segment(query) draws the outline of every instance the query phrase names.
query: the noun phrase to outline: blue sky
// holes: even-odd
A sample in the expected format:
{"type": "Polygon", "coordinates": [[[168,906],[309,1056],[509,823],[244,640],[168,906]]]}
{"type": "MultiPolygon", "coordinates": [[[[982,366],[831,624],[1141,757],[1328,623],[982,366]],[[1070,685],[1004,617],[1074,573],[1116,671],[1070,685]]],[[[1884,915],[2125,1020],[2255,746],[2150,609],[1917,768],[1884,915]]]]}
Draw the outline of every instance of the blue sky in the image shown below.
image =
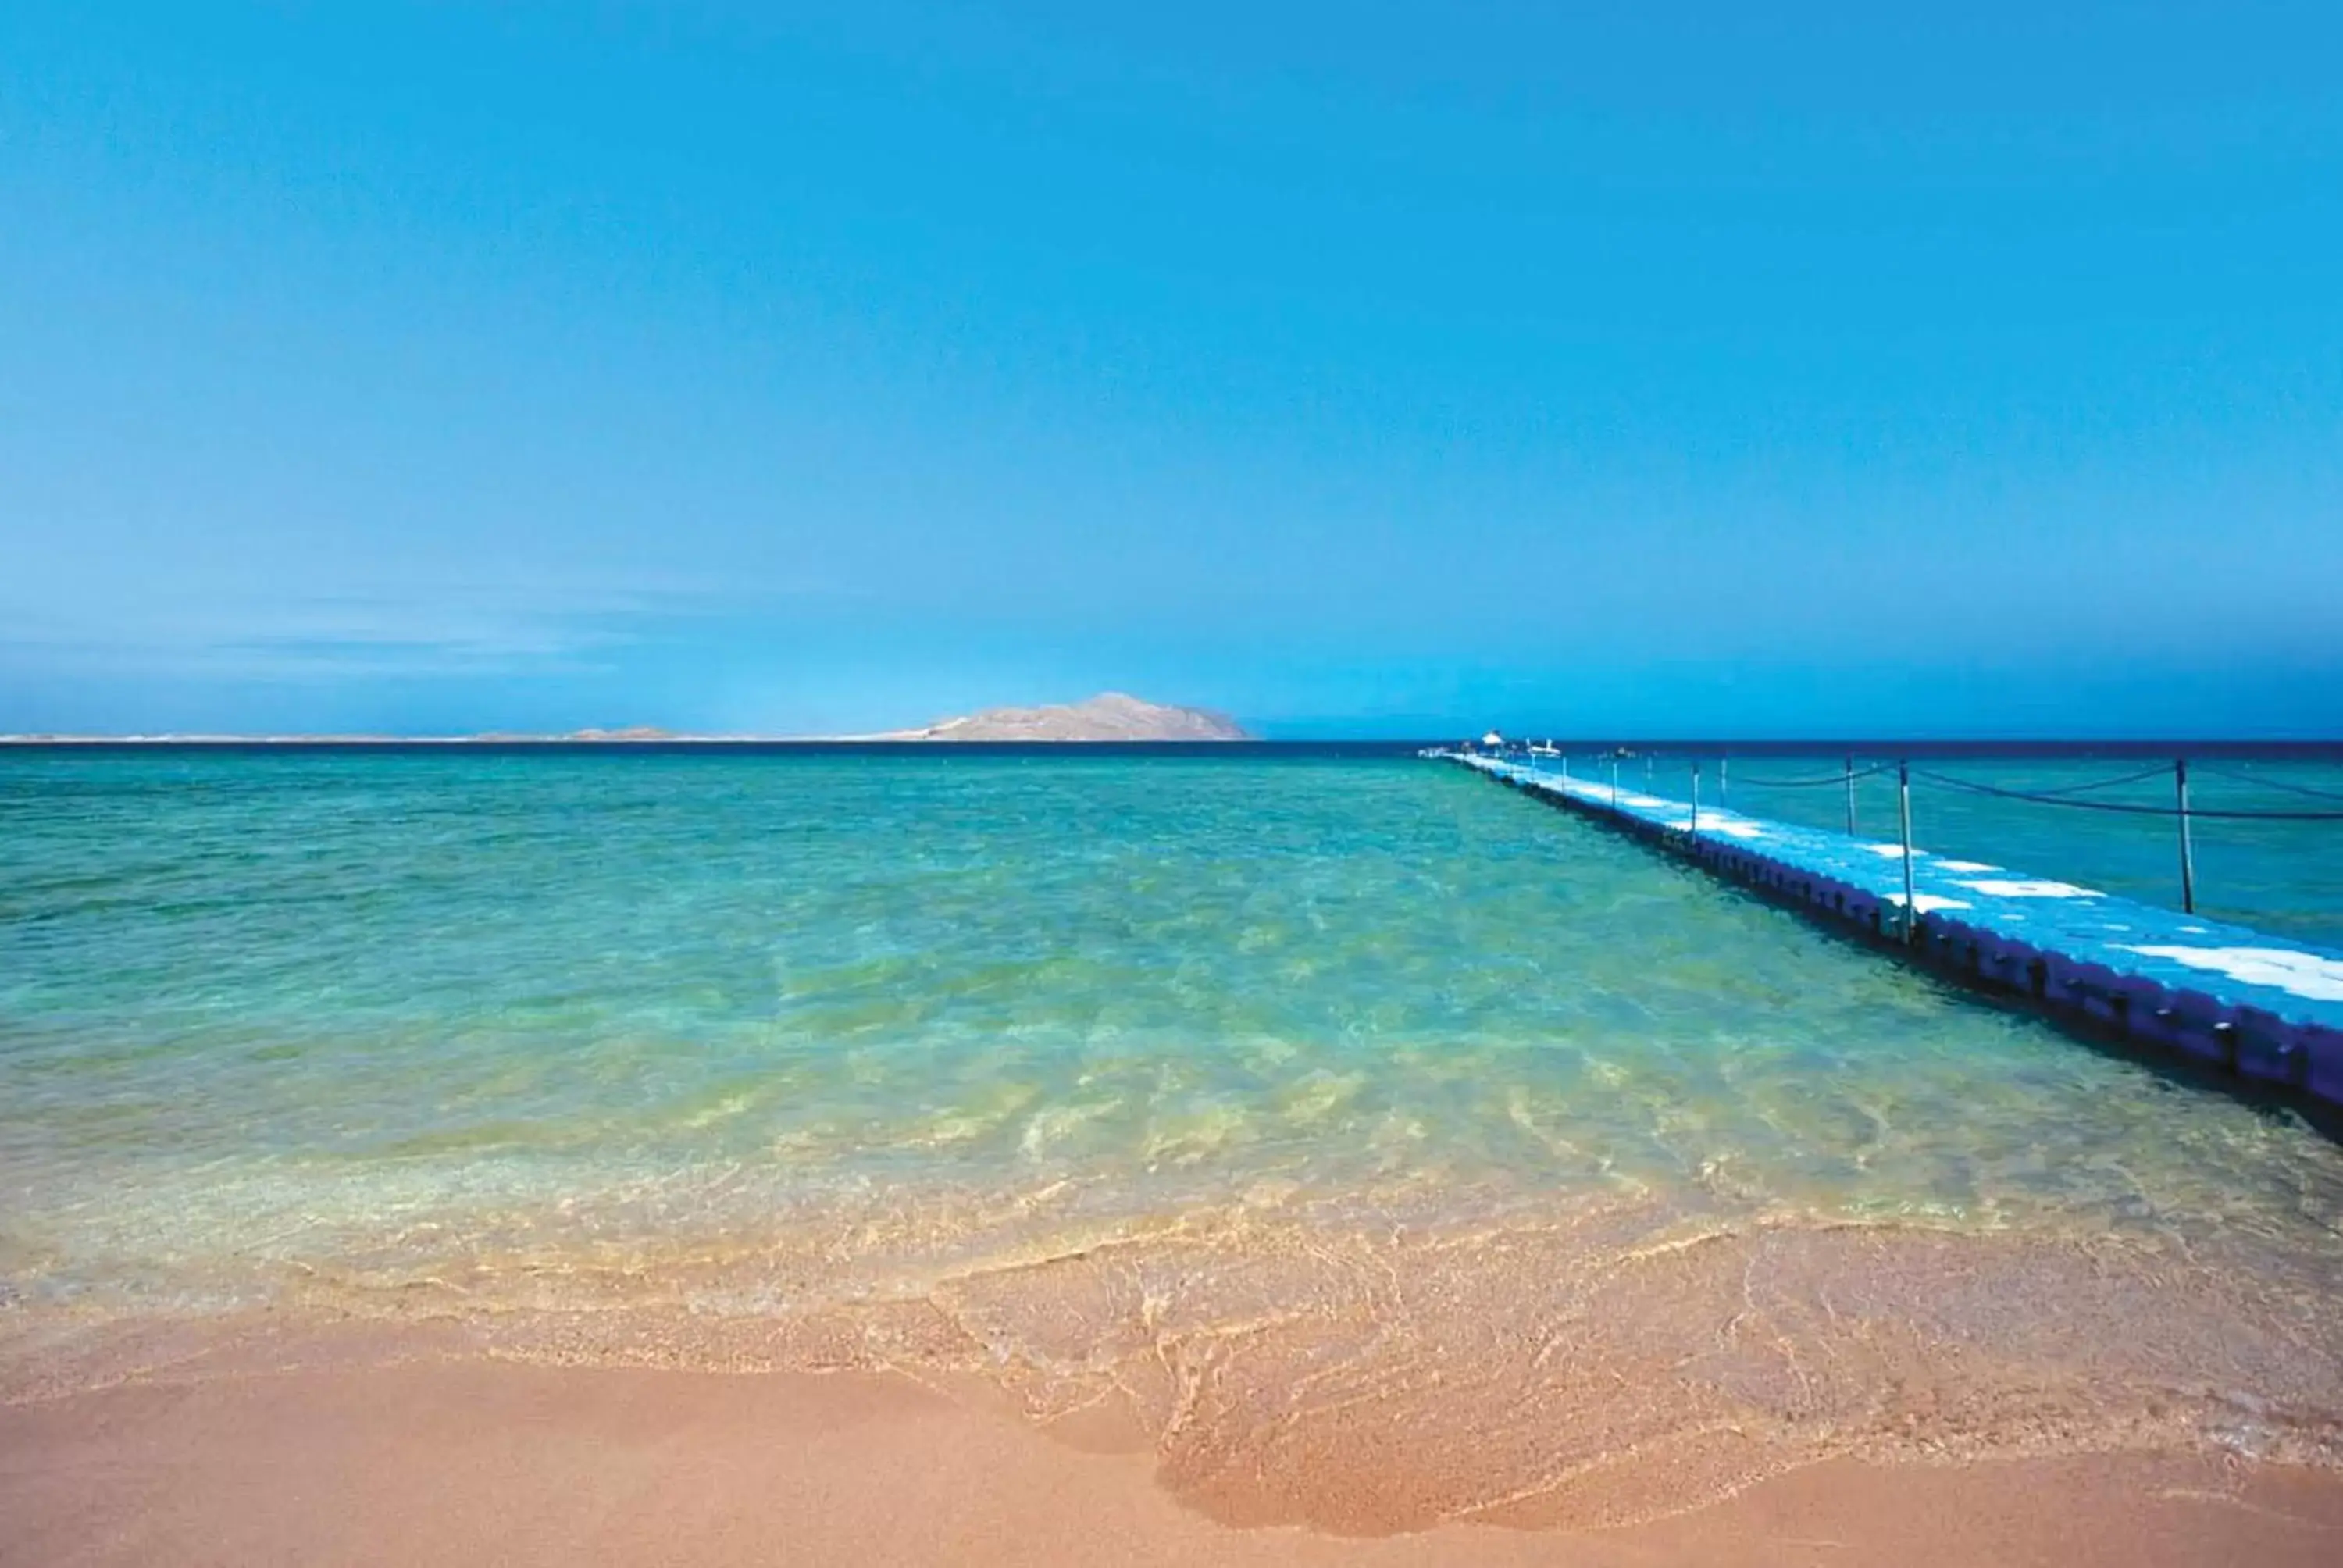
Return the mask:
{"type": "Polygon", "coordinates": [[[1590,735],[2343,733],[2343,9],[2330,4],[1856,5],[15,5],[0,9],[0,729],[470,730],[635,723],[769,733],[852,730],[1111,688],[1234,710],[1271,735],[1441,733],[1491,721],[1590,735]]]}

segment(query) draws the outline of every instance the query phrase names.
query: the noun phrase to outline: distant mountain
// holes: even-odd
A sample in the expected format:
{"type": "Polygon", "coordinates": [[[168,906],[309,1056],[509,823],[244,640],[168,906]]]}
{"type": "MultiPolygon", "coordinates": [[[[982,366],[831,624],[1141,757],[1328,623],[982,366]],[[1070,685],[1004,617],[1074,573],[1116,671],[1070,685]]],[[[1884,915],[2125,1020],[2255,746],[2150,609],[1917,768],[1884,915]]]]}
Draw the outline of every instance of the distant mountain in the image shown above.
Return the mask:
{"type": "Polygon", "coordinates": [[[943,720],[918,729],[893,732],[871,739],[892,740],[953,741],[1231,741],[1249,739],[1247,732],[1226,715],[1202,709],[1151,703],[1125,694],[1108,692],[1074,704],[1028,708],[1005,707],[943,720]]]}
{"type": "MultiPolygon", "coordinates": [[[[1207,710],[1152,703],[1124,694],[1109,692],[1071,705],[997,709],[939,721],[920,729],[870,735],[799,738],[868,741],[1238,741],[1251,737],[1227,715],[1207,710]]],[[[590,728],[562,733],[491,731],[456,736],[426,736],[303,734],[263,736],[205,735],[124,736],[0,735],[0,745],[84,742],[158,744],[222,743],[336,744],[485,744],[696,742],[724,743],[791,738],[746,734],[706,735],[639,725],[618,728],[590,728]]]]}

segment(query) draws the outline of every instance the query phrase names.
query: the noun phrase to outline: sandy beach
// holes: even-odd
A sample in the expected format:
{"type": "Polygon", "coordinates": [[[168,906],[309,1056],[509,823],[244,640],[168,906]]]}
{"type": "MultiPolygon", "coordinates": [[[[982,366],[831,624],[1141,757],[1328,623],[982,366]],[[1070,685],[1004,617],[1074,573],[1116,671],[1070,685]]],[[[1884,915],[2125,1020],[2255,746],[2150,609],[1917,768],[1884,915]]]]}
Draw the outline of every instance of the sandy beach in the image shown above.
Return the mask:
{"type": "Polygon", "coordinates": [[[430,1336],[359,1330],[297,1334],[151,1371],[113,1386],[0,1408],[0,1563],[34,1564],[225,1564],[899,1563],[1799,1564],[2323,1564],[2343,1553],[2343,1476],[2236,1461],[2112,1454],[1951,1464],[1829,1462],[1799,1467],[1689,1513],[1669,1513],[1667,1473],[1624,1468],[1610,1489],[1634,1523],[1596,1528],[1542,1525],[1534,1507],[1395,1535],[1377,1531],[1389,1503],[1449,1456],[1401,1452],[1314,1476],[1316,1524],[1225,1523],[1161,1483],[1156,1456],[1106,1425],[1044,1432],[968,1391],[938,1390],[888,1374],[745,1374],[535,1365],[477,1357],[430,1336]]]}

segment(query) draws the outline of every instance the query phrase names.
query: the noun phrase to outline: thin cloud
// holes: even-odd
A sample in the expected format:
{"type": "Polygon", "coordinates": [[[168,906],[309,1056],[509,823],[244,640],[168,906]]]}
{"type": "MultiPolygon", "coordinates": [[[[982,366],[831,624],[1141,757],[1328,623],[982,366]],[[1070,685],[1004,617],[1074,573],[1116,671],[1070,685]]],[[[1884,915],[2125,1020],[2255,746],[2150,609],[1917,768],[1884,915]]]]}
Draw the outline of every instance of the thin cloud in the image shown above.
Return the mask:
{"type": "Polygon", "coordinates": [[[601,654],[644,641],[681,622],[736,614],[778,597],[769,588],[750,594],[703,581],[675,579],[623,585],[538,581],[521,585],[442,584],[390,589],[225,598],[214,595],[116,600],[100,617],[35,610],[7,614],[0,639],[14,663],[85,672],[166,671],[185,676],[277,680],[333,680],[360,677],[578,673],[602,667],[601,654]]]}

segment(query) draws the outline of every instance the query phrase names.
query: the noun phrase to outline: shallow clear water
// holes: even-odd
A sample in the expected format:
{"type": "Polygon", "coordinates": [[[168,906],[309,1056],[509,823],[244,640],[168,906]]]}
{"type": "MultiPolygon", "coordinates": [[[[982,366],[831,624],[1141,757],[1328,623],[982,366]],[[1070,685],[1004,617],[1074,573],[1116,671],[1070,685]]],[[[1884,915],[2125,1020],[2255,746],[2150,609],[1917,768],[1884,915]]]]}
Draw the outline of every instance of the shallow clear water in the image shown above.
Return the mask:
{"type": "Polygon", "coordinates": [[[1745,1199],[1995,1224],[2025,1215],[2180,1211],[2195,1194],[2290,1193],[2337,1169],[2331,1150],[2304,1133],[1949,994],[1607,836],[1415,760],[553,757],[48,759],[9,765],[7,890],[0,906],[1,1157],[19,1188],[69,1204],[101,1188],[109,1245],[132,1246],[142,1198],[174,1250],[368,1221],[383,1191],[490,1221],[498,1203],[746,1182],[758,1201],[874,1180],[1008,1188],[1072,1178],[1117,1185],[1124,1201],[1279,1179],[1322,1187],[1488,1181],[1526,1189],[1693,1184],[1745,1199]]]}
{"type": "MultiPolygon", "coordinates": [[[[2161,1352],[2157,1386],[2232,1386],[2328,1419],[2343,1273],[2343,1151],[2292,1119],[2182,1084],[1895,968],[1619,839],[1454,769],[1403,758],[446,754],[22,754],[0,762],[0,1281],[23,1310],[231,1305],[330,1289],[342,1304],[444,1289],[468,1301],[573,1310],[662,1302],[729,1321],[857,1303],[951,1299],[954,1330],[1038,1378],[1120,1364],[1124,1319],[1205,1325],[1364,1313],[1388,1352],[1391,1303],[1419,1288],[1491,1322],[1566,1278],[1591,1291],[1692,1236],[1763,1251],[1807,1236],[1794,1296],[1899,1288],[1899,1323],[1938,1311],[1988,1252],[1930,1274],[1942,1238],[1974,1238],[2008,1270],[2006,1292],[1938,1330],[2037,1366],[2017,1298],[2105,1327],[2138,1289],[2202,1268],[2206,1338],[2161,1352]],[[1060,1272],[1011,1310],[997,1284],[1042,1261],[1084,1270],[1114,1246],[1164,1278],[1126,1300],[1060,1272]],[[2227,1372],[2247,1319],[2272,1346],[2255,1370],[2227,1372]],[[1906,1251],[1843,1256],[1850,1226],[1906,1251]]],[[[2333,860],[2281,855],[2230,883],[2318,920],[2333,860]]],[[[1715,1338],[1757,1255],[1674,1297],[1715,1338]]],[[[2092,849],[1946,843],[2054,875],[2089,868],[2092,849]]]]}

